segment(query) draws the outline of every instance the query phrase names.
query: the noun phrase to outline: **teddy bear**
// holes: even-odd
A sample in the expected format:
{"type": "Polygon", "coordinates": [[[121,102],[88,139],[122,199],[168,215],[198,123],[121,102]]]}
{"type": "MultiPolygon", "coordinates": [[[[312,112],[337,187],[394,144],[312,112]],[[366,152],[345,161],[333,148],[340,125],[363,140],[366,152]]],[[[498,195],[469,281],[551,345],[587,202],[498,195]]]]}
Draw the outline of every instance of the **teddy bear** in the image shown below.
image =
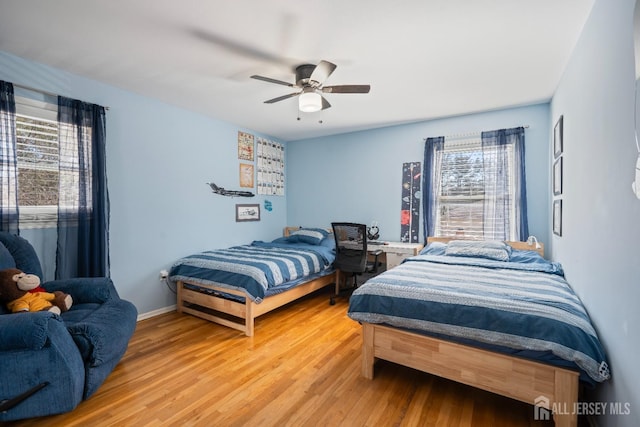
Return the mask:
{"type": "Polygon", "coordinates": [[[71,295],[58,291],[52,293],[46,292],[39,292],[31,293],[30,290],[38,288],[40,284],[40,280],[37,275],[27,274],[18,269],[13,269],[0,270],[0,302],[5,303],[8,309],[15,313],[19,312],[38,311],[48,311],[58,314],[68,310],[71,306],[73,302],[71,295]]]}

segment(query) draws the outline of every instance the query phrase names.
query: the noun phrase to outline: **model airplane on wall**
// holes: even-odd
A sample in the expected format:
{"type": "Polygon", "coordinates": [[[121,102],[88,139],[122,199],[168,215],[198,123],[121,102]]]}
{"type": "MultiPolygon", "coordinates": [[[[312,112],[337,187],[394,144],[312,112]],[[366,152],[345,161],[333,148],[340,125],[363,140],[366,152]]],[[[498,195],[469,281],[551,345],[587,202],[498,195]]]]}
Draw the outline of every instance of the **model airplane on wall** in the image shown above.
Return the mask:
{"type": "Polygon", "coordinates": [[[218,187],[215,183],[206,183],[210,186],[214,193],[225,196],[238,197],[254,197],[254,193],[247,191],[231,190],[227,190],[222,187],[218,187]]]}

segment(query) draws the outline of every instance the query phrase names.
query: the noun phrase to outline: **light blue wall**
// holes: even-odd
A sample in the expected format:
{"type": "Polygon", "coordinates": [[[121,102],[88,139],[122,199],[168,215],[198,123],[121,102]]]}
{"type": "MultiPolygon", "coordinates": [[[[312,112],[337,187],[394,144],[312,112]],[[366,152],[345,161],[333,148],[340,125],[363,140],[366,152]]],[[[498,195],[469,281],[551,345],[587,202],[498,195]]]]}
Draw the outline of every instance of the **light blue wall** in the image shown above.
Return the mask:
{"type": "Polygon", "coordinates": [[[382,239],[396,241],[400,240],[400,221],[402,164],[406,162],[423,162],[424,138],[433,136],[448,135],[529,125],[525,132],[528,209],[530,234],[543,237],[549,234],[548,200],[549,182],[549,104],[536,105],[475,114],[319,138],[297,141],[289,144],[287,153],[288,189],[288,219],[291,224],[321,226],[329,226],[332,221],[351,221],[369,224],[373,221],[378,221],[382,239]]]}
{"type": "Polygon", "coordinates": [[[597,0],[551,103],[552,122],[564,115],[564,154],[563,235],[551,237],[550,248],[554,258],[563,264],[567,278],[583,301],[607,350],[612,370],[613,379],[597,388],[591,398],[606,402],[631,402],[632,415],[627,416],[607,416],[598,421],[601,426],[640,426],[640,369],[637,362],[640,351],[640,257],[637,251],[640,240],[640,201],[632,195],[631,185],[637,153],[634,140],[634,67],[632,22],[634,0],[597,0]]]}
{"type": "MultiPolygon", "coordinates": [[[[107,170],[111,204],[111,227],[110,231],[111,275],[121,296],[134,302],[140,313],[145,313],[175,304],[175,297],[158,278],[160,269],[168,269],[173,261],[196,251],[245,243],[255,240],[269,240],[279,236],[286,223],[286,197],[269,197],[273,204],[273,212],[262,211],[261,222],[236,223],[234,205],[238,203],[263,203],[266,197],[232,198],[214,195],[205,183],[213,181],[226,188],[235,189],[239,184],[239,162],[237,158],[237,130],[255,133],[248,129],[190,112],[110,86],[0,52],[0,79],[110,107],[107,113],[107,170]]],[[[31,231],[25,231],[27,238],[35,234],[31,231]]],[[[37,248],[49,247],[38,242],[37,248]]]]}

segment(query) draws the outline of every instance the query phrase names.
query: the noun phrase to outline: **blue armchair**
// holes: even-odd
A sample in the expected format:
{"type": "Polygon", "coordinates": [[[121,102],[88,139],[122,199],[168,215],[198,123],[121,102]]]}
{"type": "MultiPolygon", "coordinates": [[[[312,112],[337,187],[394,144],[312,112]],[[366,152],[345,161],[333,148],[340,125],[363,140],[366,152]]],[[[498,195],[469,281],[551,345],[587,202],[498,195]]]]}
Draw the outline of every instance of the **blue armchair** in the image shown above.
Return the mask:
{"type": "MultiPolygon", "coordinates": [[[[59,290],[72,295],[73,304],[70,310],[59,315],[48,312],[10,313],[5,306],[0,307],[0,422],[42,416],[71,411],[83,400],[89,398],[99,387],[124,355],[136,324],[137,312],[133,304],[120,298],[110,278],[80,278],[76,279],[51,281],[41,284],[49,292],[59,290]]],[[[28,241],[16,235],[0,232],[0,269],[14,268],[43,277],[41,266],[34,249],[28,241]]]]}

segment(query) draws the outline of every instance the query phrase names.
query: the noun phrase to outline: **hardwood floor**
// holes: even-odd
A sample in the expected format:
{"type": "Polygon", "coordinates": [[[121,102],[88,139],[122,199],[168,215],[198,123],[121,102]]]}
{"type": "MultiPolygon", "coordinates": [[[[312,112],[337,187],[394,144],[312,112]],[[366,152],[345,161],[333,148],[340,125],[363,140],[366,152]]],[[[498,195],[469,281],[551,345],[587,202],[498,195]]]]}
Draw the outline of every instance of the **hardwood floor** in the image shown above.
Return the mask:
{"type": "Polygon", "coordinates": [[[546,426],[554,423],[534,422],[532,406],[383,361],[377,365],[373,382],[360,376],[360,325],[347,317],[347,296],[339,298],[334,306],[329,306],[329,289],[324,289],[300,300],[258,318],[254,337],[246,337],[240,332],[187,315],[169,313],[139,322],[127,352],[119,365],[96,393],[70,413],[10,423],[14,426],[336,426],[546,426]]]}

